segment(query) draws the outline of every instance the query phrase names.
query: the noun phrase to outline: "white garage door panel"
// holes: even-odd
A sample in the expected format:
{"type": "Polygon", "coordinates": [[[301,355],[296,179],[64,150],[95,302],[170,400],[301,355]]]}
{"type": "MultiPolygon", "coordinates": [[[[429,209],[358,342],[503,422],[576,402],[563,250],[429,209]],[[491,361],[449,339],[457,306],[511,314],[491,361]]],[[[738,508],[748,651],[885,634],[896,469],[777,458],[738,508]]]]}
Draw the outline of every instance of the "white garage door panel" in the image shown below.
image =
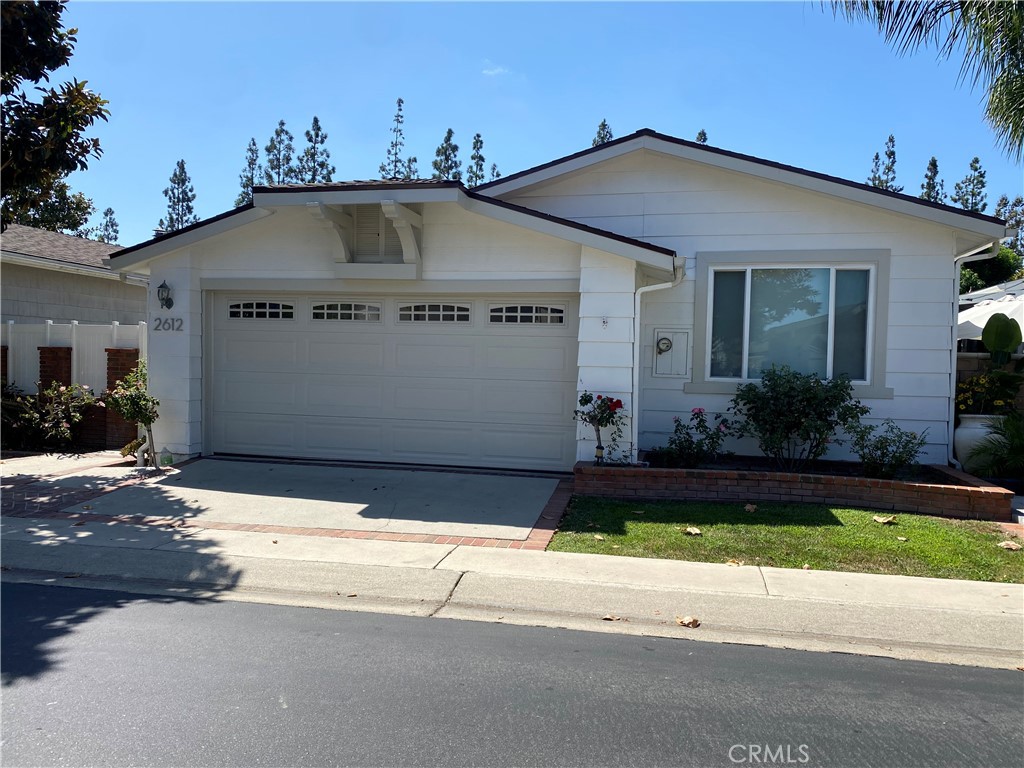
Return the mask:
{"type": "MultiPolygon", "coordinates": [[[[262,297],[216,294],[211,318],[212,396],[211,438],[214,452],[550,469],[570,469],[575,457],[575,426],[571,418],[576,393],[577,299],[563,296],[556,303],[566,309],[565,325],[505,325],[488,323],[488,299],[455,300],[472,308],[471,323],[396,323],[398,299],[377,296],[367,300],[383,304],[382,323],[312,321],[311,304],[345,299],[279,294],[264,299],[294,304],[293,320],[227,318],[228,302],[262,297]]],[[[520,304],[552,304],[554,299],[528,297],[508,300],[520,304]]]]}

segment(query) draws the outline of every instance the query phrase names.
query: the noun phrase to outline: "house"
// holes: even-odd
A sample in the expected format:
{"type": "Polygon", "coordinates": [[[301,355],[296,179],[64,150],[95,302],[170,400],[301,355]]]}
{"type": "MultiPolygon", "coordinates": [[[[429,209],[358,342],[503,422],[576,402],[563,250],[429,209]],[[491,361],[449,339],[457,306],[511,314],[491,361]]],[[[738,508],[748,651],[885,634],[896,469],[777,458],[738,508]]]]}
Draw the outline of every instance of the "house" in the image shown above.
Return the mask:
{"type": "Polygon", "coordinates": [[[78,321],[83,324],[138,323],[146,318],[146,291],[144,278],[120,274],[107,266],[104,260],[121,247],[65,234],[11,223],[0,236],[0,310],[3,322],[32,323],[78,321]]]}
{"type": "Polygon", "coordinates": [[[594,456],[594,435],[571,420],[579,392],[586,390],[622,398],[633,417],[622,444],[626,451],[665,443],[675,417],[697,407],[724,412],[736,387],[776,361],[825,375],[848,374],[875,418],[893,417],[905,428],[928,431],[925,460],[943,463],[950,457],[958,268],[965,261],[989,256],[1008,233],[1002,220],[644,130],[470,190],[455,182],[379,181],[257,187],[252,204],[112,254],[112,268],[149,274],[150,386],[162,403],[156,441],[177,456],[217,453],[560,470],[594,456]]]}

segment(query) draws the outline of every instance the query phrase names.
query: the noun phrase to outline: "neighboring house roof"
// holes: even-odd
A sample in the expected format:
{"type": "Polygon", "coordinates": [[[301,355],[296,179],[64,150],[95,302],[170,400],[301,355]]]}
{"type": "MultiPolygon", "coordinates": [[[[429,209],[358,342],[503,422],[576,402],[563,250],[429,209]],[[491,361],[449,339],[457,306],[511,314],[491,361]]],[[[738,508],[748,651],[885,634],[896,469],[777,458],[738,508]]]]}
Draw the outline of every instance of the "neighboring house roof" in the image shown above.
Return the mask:
{"type": "Polygon", "coordinates": [[[55,261],[106,269],[105,260],[113,253],[121,249],[119,245],[103,243],[89,239],[17,224],[10,224],[0,235],[0,249],[5,253],[17,254],[55,261]]]}
{"type": "Polygon", "coordinates": [[[664,152],[697,161],[819,191],[826,191],[835,195],[921,217],[953,224],[969,230],[992,230],[991,225],[1005,228],[1006,221],[995,217],[925,200],[914,196],[885,190],[866,184],[662,134],[650,129],[642,129],[624,137],[473,187],[474,192],[502,196],[565,174],[575,172],[605,160],[643,148],[664,152]]]}
{"type": "Polygon", "coordinates": [[[111,257],[115,267],[138,263],[178,247],[177,243],[154,249],[158,245],[190,234],[194,236],[178,242],[183,244],[222,232],[269,214],[265,208],[287,204],[295,205],[313,201],[300,196],[315,197],[327,204],[352,204],[360,202],[377,202],[382,194],[406,193],[394,196],[398,202],[455,202],[474,212],[616,252],[671,272],[675,252],[667,248],[574,221],[496,199],[467,190],[461,182],[422,180],[347,181],[313,185],[291,184],[253,187],[254,202],[184,228],[124,249],[111,257]],[[209,226],[208,232],[197,232],[209,226]]]}
{"type": "Polygon", "coordinates": [[[67,272],[104,279],[123,280],[138,285],[149,284],[146,277],[136,274],[123,275],[108,266],[107,259],[122,249],[120,245],[103,243],[89,239],[12,223],[0,235],[0,257],[4,263],[62,272],[67,272]]]}

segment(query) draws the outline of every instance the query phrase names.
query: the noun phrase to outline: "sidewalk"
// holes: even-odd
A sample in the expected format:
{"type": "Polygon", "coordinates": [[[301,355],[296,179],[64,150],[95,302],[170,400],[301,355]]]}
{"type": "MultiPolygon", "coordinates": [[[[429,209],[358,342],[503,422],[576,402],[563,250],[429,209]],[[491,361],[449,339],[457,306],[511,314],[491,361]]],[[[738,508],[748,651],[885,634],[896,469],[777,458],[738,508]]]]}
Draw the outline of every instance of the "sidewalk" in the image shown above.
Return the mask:
{"type": "Polygon", "coordinates": [[[443,544],[300,535],[205,528],[200,520],[150,524],[80,516],[76,518],[3,518],[3,580],[115,589],[141,594],[217,600],[225,599],[555,627],[860,654],[1012,669],[1024,663],[1024,586],[923,578],[765,568],[443,544]],[[676,617],[696,616],[702,624],[696,628],[678,626],[676,617]]]}

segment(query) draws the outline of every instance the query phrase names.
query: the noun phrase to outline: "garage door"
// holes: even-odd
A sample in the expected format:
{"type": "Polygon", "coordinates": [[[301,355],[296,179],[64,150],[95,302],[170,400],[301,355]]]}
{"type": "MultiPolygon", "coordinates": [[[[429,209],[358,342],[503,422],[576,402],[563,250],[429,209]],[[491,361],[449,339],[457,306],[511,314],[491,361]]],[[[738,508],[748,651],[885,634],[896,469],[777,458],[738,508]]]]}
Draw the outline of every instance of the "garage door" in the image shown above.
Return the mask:
{"type": "Polygon", "coordinates": [[[575,460],[575,426],[571,418],[576,394],[578,297],[428,298],[214,294],[209,325],[211,340],[212,414],[211,437],[214,452],[257,455],[566,470],[575,460]]]}

